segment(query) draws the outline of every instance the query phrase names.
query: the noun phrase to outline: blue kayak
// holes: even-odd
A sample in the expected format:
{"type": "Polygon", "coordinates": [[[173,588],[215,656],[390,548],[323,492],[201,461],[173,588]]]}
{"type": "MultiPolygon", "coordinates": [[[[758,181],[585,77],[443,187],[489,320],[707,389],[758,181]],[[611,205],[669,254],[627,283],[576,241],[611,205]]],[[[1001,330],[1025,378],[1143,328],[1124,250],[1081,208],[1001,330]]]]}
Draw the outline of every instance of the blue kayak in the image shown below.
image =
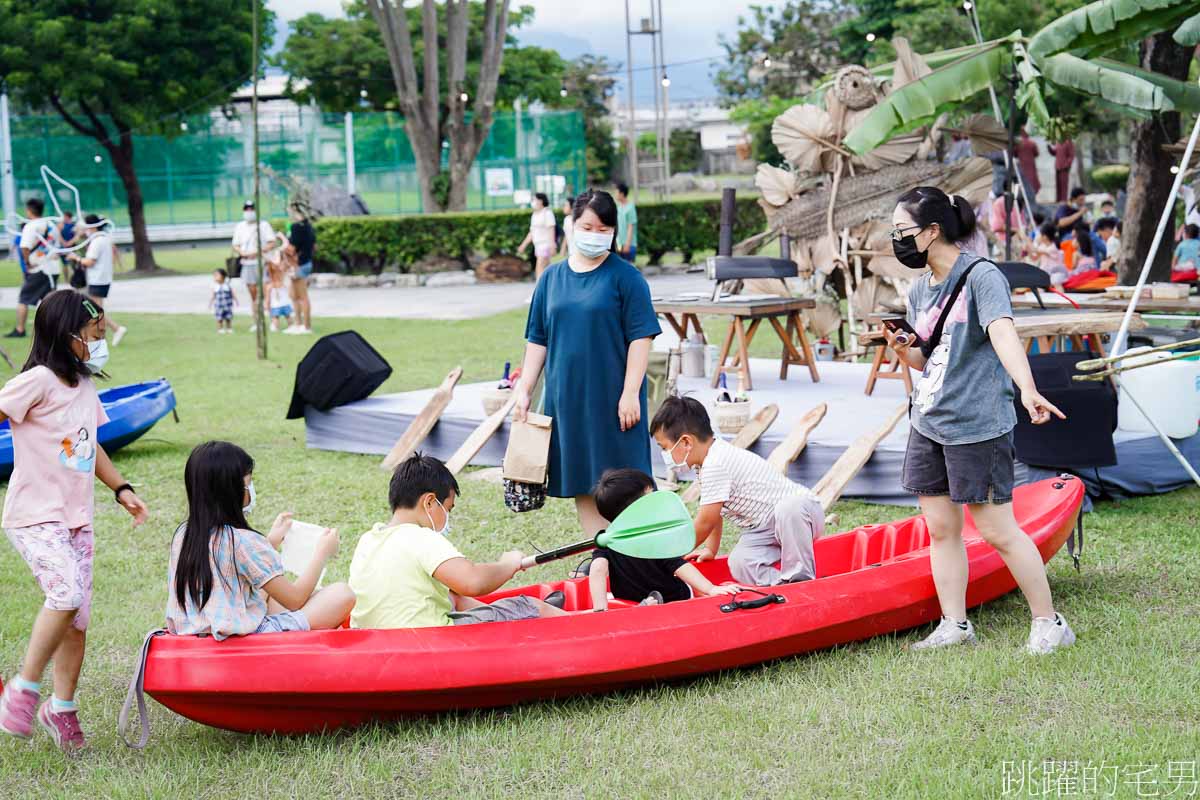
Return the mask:
{"type": "MultiPolygon", "coordinates": [[[[172,387],[166,379],[126,385],[100,391],[99,396],[110,421],[99,428],[97,437],[102,447],[110,454],[140,438],[159,420],[175,409],[176,401],[172,387]]],[[[7,479],[13,471],[14,459],[10,424],[6,419],[0,426],[0,479],[7,479]]]]}

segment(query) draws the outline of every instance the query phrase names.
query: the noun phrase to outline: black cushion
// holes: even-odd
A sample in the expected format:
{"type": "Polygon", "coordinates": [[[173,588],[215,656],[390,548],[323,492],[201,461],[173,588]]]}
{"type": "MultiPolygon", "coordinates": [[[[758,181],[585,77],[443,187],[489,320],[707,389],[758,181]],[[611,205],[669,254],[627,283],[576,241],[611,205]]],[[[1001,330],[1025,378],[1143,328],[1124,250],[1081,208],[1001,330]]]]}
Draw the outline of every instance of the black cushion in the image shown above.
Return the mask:
{"type": "Polygon", "coordinates": [[[366,398],[391,375],[392,369],[383,357],[355,331],[345,331],[325,336],[318,340],[297,366],[293,396],[287,414],[288,419],[303,417],[306,404],[323,411],[366,398]]]}
{"type": "Polygon", "coordinates": [[[754,256],[715,256],[707,259],[706,265],[707,275],[710,280],[720,281],[771,278],[785,278],[796,277],[798,272],[796,263],[788,259],[754,256]]]}
{"type": "Polygon", "coordinates": [[[1116,465],[1117,461],[1112,435],[1117,423],[1117,398],[1115,389],[1109,381],[1093,382],[1078,382],[1071,379],[1078,373],[1074,365],[1084,359],[1096,358],[1097,354],[1084,351],[1031,355],[1029,361],[1038,391],[1066,415],[1065,421],[1053,416],[1046,424],[1033,425],[1017,394],[1015,400],[1018,423],[1015,432],[1015,447],[1017,458],[1026,464],[1068,470],[1116,465]]]}

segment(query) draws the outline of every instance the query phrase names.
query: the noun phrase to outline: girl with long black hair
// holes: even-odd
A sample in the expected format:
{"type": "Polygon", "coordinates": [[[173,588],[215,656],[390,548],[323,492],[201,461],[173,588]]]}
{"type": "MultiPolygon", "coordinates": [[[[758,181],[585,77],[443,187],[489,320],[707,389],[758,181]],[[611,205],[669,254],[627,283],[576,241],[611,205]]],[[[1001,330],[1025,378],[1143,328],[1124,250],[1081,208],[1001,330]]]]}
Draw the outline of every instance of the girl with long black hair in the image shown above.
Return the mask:
{"type": "Polygon", "coordinates": [[[336,553],[339,541],[336,529],[326,529],[318,542],[314,558],[294,582],[285,576],[279,549],[291,526],[291,514],[280,514],[266,537],[251,529],[245,518],[257,501],[252,480],[254,461],[243,449],[227,442],[209,441],[194,448],[184,468],[189,516],[174,535],[169,571],[168,632],[186,635],[210,634],[218,641],[234,635],[336,628],[346,619],[354,605],[354,594],[344,582],[314,591],[327,562],[336,553]]]}
{"type": "Polygon", "coordinates": [[[912,648],[925,649],[975,642],[974,630],[966,615],[968,562],[962,537],[963,507],[967,505],[979,534],[998,551],[1026,598],[1034,617],[1026,649],[1039,655],[1073,643],[1076,636],[1053,605],[1045,567],[1035,544],[1018,526],[1012,508],[1014,476],[1014,382],[1034,425],[1064,414],[1038,393],[1025,352],[1014,326],[1008,281],[993,263],[961,251],[960,245],[975,231],[975,215],[964,197],[951,198],[935,187],[919,187],[901,196],[893,214],[893,250],[900,263],[921,271],[908,294],[908,322],[926,344],[916,351],[909,335],[885,329],[889,346],[921,375],[914,388],[910,410],[910,433],[903,470],[903,488],[918,496],[931,535],[930,562],[943,617],[936,630],[912,648]],[[945,319],[938,338],[939,319],[945,319]]]}
{"type": "Polygon", "coordinates": [[[98,444],[96,430],[108,420],[92,379],[102,376],[107,357],[103,309],[73,290],[61,290],[46,296],[35,318],[32,349],[21,373],[0,389],[0,421],[11,421],[15,463],[5,499],[2,524],[9,540],[29,566],[46,599],[35,620],[19,675],[9,680],[0,696],[0,731],[25,739],[31,736],[34,717],[66,753],[86,746],[78,720],[75,692],[83,661],[92,594],[94,482],[99,477],[138,526],[147,519],[147,508],[98,444]],[[53,697],[38,708],[41,678],[51,658],[54,662],[53,697]]]}

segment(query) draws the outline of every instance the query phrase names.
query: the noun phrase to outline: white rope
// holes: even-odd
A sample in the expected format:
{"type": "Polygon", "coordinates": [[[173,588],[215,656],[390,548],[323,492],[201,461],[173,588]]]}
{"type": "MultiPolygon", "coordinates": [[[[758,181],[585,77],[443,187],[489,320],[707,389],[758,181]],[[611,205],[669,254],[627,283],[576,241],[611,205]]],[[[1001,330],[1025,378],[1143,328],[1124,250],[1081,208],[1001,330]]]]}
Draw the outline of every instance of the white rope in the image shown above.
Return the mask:
{"type": "MultiPolygon", "coordinates": [[[[42,164],[40,168],[40,174],[48,197],[57,213],[39,218],[47,222],[45,229],[37,232],[38,245],[45,248],[46,254],[45,258],[51,258],[83,250],[108,227],[110,233],[114,232],[110,219],[102,217],[93,225],[84,224],[80,193],[76,186],[57,174],[48,165],[42,164]],[[80,242],[72,246],[63,246],[60,241],[48,237],[51,232],[59,230],[64,217],[64,213],[56,195],[51,179],[63,185],[72,193],[75,203],[74,213],[76,224],[91,232],[80,242]]],[[[14,211],[12,215],[17,221],[17,226],[13,229],[5,219],[5,234],[10,237],[20,235],[25,225],[32,220],[14,211]]]]}

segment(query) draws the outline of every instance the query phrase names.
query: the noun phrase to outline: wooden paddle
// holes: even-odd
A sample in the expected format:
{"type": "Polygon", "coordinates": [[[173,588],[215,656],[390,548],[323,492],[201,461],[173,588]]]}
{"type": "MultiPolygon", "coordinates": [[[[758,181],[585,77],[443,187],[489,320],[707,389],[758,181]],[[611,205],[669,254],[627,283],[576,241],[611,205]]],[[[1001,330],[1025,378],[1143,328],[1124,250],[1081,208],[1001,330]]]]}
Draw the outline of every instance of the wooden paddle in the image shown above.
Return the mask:
{"type": "Polygon", "coordinates": [[[908,412],[907,402],[898,407],[884,425],[875,431],[860,436],[837,460],[831,468],[812,489],[826,512],[841,495],[847,485],[871,457],[878,445],[908,412]]]}
{"type": "Polygon", "coordinates": [[[516,401],[516,392],[508,399],[503,406],[483,421],[445,464],[451,473],[457,475],[482,448],[504,422],[514,406],[516,401]]]}
{"type": "Polygon", "coordinates": [[[827,411],[827,403],[821,403],[810,410],[799,419],[787,436],[771,453],[767,459],[769,463],[786,476],[788,465],[794,461],[806,446],[808,436],[823,419],[827,411]]]}
{"type": "Polygon", "coordinates": [[[411,423],[380,464],[380,468],[390,471],[412,454],[437,423],[452,397],[454,389],[464,371],[460,366],[455,368],[449,373],[418,415],[411,423]]]}
{"type": "MultiPolygon", "coordinates": [[[[747,425],[743,427],[731,442],[732,446],[741,449],[749,449],[773,423],[777,417],[779,412],[778,404],[770,404],[761,409],[747,425]]],[[[694,501],[700,496],[700,481],[696,480],[691,483],[681,496],[686,504],[694,501]]]]}

